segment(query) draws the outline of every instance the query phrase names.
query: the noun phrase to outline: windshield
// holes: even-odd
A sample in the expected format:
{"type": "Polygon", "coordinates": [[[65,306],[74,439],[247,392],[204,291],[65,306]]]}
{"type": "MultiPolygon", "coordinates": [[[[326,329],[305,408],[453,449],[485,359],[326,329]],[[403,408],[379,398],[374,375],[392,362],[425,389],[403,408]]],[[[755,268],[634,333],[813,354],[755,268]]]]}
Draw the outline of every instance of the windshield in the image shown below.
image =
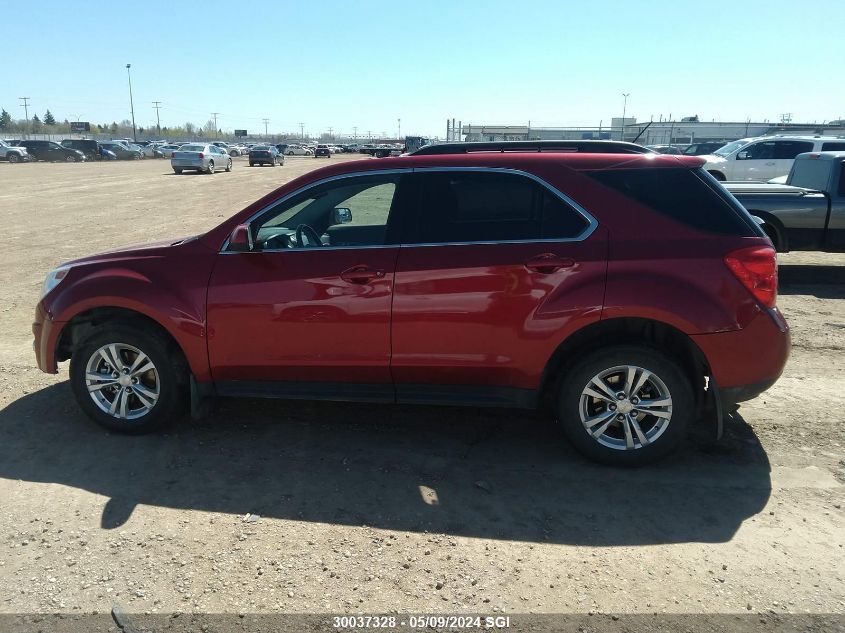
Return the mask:
{"type": "Polygon", "coordinates": [[[727,144],[717,150],[713,152],[713,154],[724,157],[727,156],[733,152],[738,150],[742,147],[748,144],[748,141],[744,141],[735,141],[727,144]]]}

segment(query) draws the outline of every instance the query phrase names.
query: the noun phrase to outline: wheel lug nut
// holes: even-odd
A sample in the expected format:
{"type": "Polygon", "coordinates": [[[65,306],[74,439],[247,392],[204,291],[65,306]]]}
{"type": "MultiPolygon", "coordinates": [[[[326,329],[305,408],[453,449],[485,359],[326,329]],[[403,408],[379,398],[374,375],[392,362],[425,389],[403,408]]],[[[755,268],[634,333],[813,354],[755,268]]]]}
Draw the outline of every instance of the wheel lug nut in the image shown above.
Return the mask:
{"type": "Polygon", "coordinates": [[[136,377],[135,376],[132,380],[132,384],[138,384],[138,378],[136,377]]]}
{"type": "Polygon", "coordinates": [[[638,411],[635,409],[633,409],[630,413],[631,416],[635,416],[638,415],[638,411]]]}
{"type": "Polygon", "coordinates": [[[616,416],[616,419],[619,421],[623,421],[624,419],[624,415],[620,414],[616,416]]]}
{"type": "Polygon", "coordinates": [[[617,408],[617,406],[616,405],[611,403],[609,406],[609,408],[611,411],[615,411],[617,408]]]}
{"type": "Polygon", "coordinates": [[[631,399],[631,403],[633,404],[637,404],[639,402],[639,398],[636,397],[632,397],[631,399]]]}
{"type": "Polygon", "coordinates": [[[619,392],[618,394],[617,392],[617,399],[619,400],[623,400],[625,399],[625,395],[623,392],[619,392]]]}
{"type": "Polygon", "coordinates": [[[126,393],[130,393],[132,391],[131,387],[128,386],[124,388],[126,393]]]}
{"type": "Polygon", "coordinates": [[[116,379],[118,378],[119,374],[116,372],[112,372],[112,377],[116,379]]]}

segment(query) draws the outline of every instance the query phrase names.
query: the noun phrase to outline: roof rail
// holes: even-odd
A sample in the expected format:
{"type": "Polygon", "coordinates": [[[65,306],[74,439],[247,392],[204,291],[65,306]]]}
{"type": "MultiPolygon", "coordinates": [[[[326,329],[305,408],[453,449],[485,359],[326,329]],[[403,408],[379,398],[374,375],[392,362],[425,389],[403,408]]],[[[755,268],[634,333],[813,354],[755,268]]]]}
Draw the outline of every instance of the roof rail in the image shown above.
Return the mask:
{"type": "Polygon", "coordinates": [[[654,152],[642,146],[627,142],[603,140],[548,140],[546,141],[514,141],[492,142],[466,142],[448,143],[427,145],[409,154],[414,156],[429,155],[459,154],[489,152],[506,152],[589,153],[649,154],[654,152]]]}

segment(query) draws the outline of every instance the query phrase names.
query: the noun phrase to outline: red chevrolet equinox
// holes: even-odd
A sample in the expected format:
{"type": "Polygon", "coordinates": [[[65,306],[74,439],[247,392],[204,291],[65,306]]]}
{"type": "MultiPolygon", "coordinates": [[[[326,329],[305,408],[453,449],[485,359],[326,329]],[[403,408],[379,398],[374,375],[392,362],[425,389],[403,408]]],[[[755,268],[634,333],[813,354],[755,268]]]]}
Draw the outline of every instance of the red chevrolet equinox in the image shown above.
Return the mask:
{"type": "Polygon", "coordinates": [[[642,464],[669,453],[695,421],[706,420],[721,428],[722,413],[768,389],[780,376],[789,352],[789,328],[776,306],[777,270],[775,250],[750,214],[702,168],[701,158],[642,154],[536,151],[430,152],[419,155],[348,162],[313,171],[277,189],[203,235],[100,254],[64,264],[47,275],[32,330],[39,369],[56,374],[57,362],[70,359],[70,384],[80,407],[97,422],[114,431],[144,434],[191,410],[198,416],[216,395],[529,408],[550,407],[568,439],[583,454],[608,464],[642,464]]]}

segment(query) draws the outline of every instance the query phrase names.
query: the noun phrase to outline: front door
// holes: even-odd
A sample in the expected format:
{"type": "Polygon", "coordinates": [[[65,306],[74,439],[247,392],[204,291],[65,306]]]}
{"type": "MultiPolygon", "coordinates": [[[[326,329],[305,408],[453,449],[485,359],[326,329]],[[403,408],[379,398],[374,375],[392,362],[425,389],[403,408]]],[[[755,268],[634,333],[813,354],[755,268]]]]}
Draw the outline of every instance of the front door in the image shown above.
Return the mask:
{"type": "Polygon", "coordinates": [[[221,252],[217,259],[208,289],[208,346],[213,377],[221,393],[393,401],[390,373],[390,312],[398,245],[394,219],[398,216],[400,176],[393,174],[341,178],[306,189],[266,210],[250,224],[255,246],[251,252],[221,252]]]}
{"type": "Polygon", "coordinates": [[[422,188],[421,202],[398,257],[393,307],[392,371],[399,401],[473,403],[530,406],[549,358],[566,335],[600,317],[606,270],[606,230],[594,227],[587,216],[555,192],[528,177],[503,170],[467,171],[427,171],[414,176],[422,188]]]}

